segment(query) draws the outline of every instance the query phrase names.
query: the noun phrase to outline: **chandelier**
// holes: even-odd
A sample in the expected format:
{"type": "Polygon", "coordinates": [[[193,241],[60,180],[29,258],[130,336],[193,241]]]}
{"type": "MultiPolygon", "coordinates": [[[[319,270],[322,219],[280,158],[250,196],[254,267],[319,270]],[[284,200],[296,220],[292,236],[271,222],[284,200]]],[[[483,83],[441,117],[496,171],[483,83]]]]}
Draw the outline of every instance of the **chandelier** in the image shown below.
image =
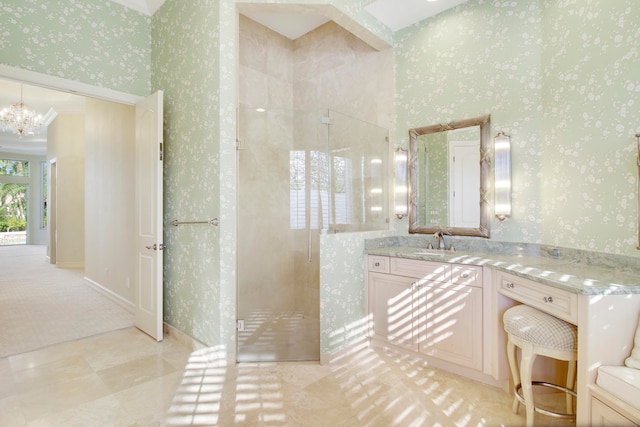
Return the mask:
{"type": "Polygon", "coordinates": [[[32,135],[44,124],[42,115],[37,114],[36,112],[27,108],[23,101],[23,87],[21,84],[21,96],[20,101],[12,104],[8,107],[3,108],[0,112],[0,122],[3,126],[5,131],[10,130],[21,137],[24,135],[32,135]]]}

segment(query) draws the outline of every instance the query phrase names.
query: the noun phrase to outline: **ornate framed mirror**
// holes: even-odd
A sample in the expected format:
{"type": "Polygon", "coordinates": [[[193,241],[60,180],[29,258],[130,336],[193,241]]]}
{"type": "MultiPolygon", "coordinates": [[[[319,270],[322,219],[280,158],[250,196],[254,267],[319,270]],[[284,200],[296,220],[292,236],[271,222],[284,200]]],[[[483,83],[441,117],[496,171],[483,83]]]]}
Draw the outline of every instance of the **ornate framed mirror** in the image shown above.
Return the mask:
{"type": "Polygon", "coordinates": [[[490,127],[490,114],[477,117],[409,129],[409,233],[432,234],[436,232],[443,232],[450,235],[490,237],[490,216],[488,200],[489,187],[490,159],[488,146],[490,127]]]}

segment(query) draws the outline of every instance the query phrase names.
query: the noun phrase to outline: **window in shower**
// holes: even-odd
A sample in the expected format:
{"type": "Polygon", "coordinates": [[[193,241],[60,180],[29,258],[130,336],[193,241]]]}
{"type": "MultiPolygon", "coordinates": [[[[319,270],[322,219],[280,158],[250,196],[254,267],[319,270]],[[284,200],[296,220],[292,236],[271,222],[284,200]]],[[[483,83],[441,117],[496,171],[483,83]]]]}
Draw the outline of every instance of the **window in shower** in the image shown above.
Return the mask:
{"type": "Polygon", "coordinates": [[[329,233],[381,230],[388,229],[389,207],[388,183],[390,175],[388,133],[386,129],[374,125],[334,111],[330,111],[329,139],[331,158],[331,189],[332,213],[329,233]]]}
{"type": "Polygon", "coordinates": [[[290,155],[290,223],[291,229],[305,229],[309,218],[309,227],[314,230],[320,230],[329,216],[329,197],[328,178],[327,153],[316,151],[291,150],[290,155]]]}

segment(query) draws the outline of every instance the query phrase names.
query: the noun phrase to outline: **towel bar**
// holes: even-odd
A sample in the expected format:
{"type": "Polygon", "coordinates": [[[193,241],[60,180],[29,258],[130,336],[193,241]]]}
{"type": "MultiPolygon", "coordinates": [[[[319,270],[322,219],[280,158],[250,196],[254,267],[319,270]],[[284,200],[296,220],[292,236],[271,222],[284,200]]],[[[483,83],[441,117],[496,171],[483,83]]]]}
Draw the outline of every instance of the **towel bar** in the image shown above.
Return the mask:
{"type": "Polygon", "coordinates": [[[169,224],[176,227],[180,225],[193,224],[208,224],[214,226],[218,226],[220,221],[216,218],[214,218],[206,221],[186,221],[180,222],[177,220],[170,221],[172,222],[169,224]]]}

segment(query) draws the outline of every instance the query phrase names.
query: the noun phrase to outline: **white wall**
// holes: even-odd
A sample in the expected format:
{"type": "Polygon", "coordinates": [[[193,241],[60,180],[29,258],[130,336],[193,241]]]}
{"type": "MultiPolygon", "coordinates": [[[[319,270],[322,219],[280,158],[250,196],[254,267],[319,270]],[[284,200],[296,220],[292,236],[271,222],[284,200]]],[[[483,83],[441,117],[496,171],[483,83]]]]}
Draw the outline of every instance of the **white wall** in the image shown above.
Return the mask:
{"type": "Polygon", "coordinates": [[[127,105],[87,98],[86,103],[86,130],[85,163],[86,167],[85,216],[85,279],[123,304],[132,308],[135,296],[132,286],[133,264],[134,255],[132,240],[134,235],[135,169],[135,108],[127,105]]]}
{"type": "Polygon", "coordinates": [[[47,159],[57,158],[57,199],[56,203],[57,211],[57,227],[56,264],[62,268],[84,268],[84,195],[85,149],[84,145],[85,133],[85,119],[83,115],[77,114],[60,114],[48,128],[48,144],[47,159]]]}

